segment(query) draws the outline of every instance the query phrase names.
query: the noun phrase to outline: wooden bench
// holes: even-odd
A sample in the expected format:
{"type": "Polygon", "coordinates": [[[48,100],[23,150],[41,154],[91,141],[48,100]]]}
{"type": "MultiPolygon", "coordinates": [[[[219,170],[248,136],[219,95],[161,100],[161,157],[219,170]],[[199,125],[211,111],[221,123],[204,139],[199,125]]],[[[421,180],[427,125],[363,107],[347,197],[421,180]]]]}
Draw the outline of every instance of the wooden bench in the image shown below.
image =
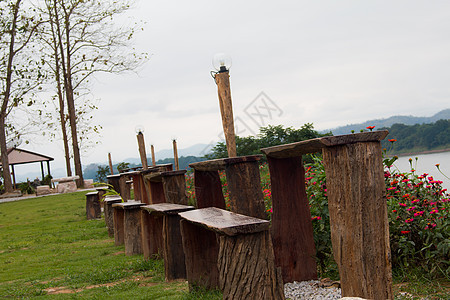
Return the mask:
{"type": "Polygon", "coordinates": [[[276,265],[282,268],[285,282],[304,280],[314,276],[315,264],[310,256],[314,254],[312,229],[308,203],[306,196],[304,182],[304,171],[300,156],[304,154],[322,151],[327,182],[327,189],[333,251],[335,260],[338,265],[343,296],[354,296],[371,299],[392,299],[392,278],[390,258],[389,235],[381,145],[380,141],[387,136],[387,130],[346,135],[326,137],[262,149],[268,160],[271,179],[273,208],[272,227],[276,265]]]}
{"type": "MultiPolygon", "coordinates": [[[[162,234],[163,240],[162,255],[164,259],[165,273],[165,279],[168,281],[177,279],[186,278],[185,256],[183,251],[181,234],[180,229],[180,218],[178,213],[194,209],[194,207],[190,206],[168,203],[161,203],[159,204],[155,204],[142,206],[141,209],[148,214],[151,224],[156,219],[162,219],[162,234]]],[[[149,258],[150,252],[151,240],[150,243],[143,243],[144,258],[149,258]]],[[[143,234],[143,239],[149,241],[149,239],[145,237],[144,233],[152,230],[154,228],[143,226],[142,230],[143,234]]]]}
{"type": "Polygon", "coordinates": [[[116,203],[120,203],[122,202],[122,198],[118,195],[109,195],[108,197],[107,195],[103,201],[104,203],[104,213],[106,226],[108,231],[108,235],[111,237],[114,237],[114,223],[113,219],[114,219],[113,215],[114,215],[113,211],[112,204],[116,203]]]}
{"type": "Polygon", "coordinates": [[[222,191],[222,188],[218,171],[225,170],[227,179],[230,203],[230,210],[234,212],[258,218],[267,219],[267,215],[265,209],[264,198],[261,187],[261,182],[258,162],[262,156],[260,155],[253,155],[238,157],[210,160],[189,164],[194,170],[194,180],[197,204],[197,208],[212,207],[225,208],[225,203],[222,191]]]}
{"type": "Polygon", "coordinates": [[[86,199],[86,215],[88,220],[101,218],[101,209],[99,196],[99,192],[91,192],[86,194],[85,193],[86,199]]]}
{"type": "Polygon", "coordinates": [[[118,245],[125,244],[125,255],[143,254],[142,253],[141,220],[140,207],[146,204],[136,201],[130,201],[112,204],[114,211],[113,215],[114,223],[114,230],[115,244],[118,245]]]}
{"type": "Polygon", "coordinates": [[[259,219],[230,212],[212,207],[184,212],[179,214],[182,219],[181,224],[182,239],[185,256],[187,277],[190,288],[202,287],[211,288],[218,286],[223,293],[223,299],[284,299],[283,284],[280,273],[276,271],[273,250],[269,232],[270,223],[266,220],[259,219]],[[219,244],[218,255],[212,256],[213,251],[209,251],[209,244],[203,242],[202,238],[205,232],[218,236],[219,244]],[[218,278],[210,277],[215,274],[219,274],[218,278]],[[213,268],[218,268],[216,272],[213,268]]]}
{"type": "MultiPolygon", "coordinates": [[[[150,198],[151,204],[168,203],[183,205],[187,205],[186,189],[185,176],[186,170],[180,170],[176,171],[152,172],[144,176],[150,186],[150,198]]],[[[159,215],[151,217],[147,211],[143,209],[141,216],[143,243],[143,248],[144,258],[148,259],[154,256],[162,256],[164,247],[163,242],[163,218],[159,215]]]]}

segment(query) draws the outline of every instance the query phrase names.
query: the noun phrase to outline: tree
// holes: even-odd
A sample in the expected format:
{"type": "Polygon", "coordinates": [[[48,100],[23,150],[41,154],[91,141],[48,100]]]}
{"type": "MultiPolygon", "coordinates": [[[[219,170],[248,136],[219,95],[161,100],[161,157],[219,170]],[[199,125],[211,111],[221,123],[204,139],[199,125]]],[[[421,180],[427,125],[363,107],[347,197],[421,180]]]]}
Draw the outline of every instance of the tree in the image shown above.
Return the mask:
{"type": "MultiPolygon", "coordinates": [[[[45,77],[41,70],[40,61],[35,52],[30,50],[37,45],[32,43],[36,36],[38,27],[43,23],[36,15],[28,15],[26,9],[23,9],[23,5],[22,0],[0,1],[0,95],[1,99],[0,116],[0,148],[4,182],[5,192],[12,192],[13,190],[7,152],[7,143],[8,131],[14,130],[14,124],[8,120],[13,110],[26,102],[25,97],[33,92],[40,84],[45,77]]],[[[33,105],[33,100],[28,100],[27,105],[33,105]]]]}
{"type": "Polygon", "coordinates": [[[107,176],[110,175],[110,170],[108,166],[98,166],[98,169],[96,173],[96,178],[97,182],[100,182],[105,183],[107,180],[107,176]]]}
{"type": "MultiPolygon", "coordinates": [[[[266,127],[261,127],[260,132],[255,138],[254,136],[242,137],[236,136],[237,155],[239,156],[261,154],[260,148],[262,148],[301,141],[328,135],[332,133],[320,134],[314,130],[313,125],[309,123],[303,125],[300,129],[289,127],[284,128],[283,125],[275,125],[277,126],[270,125],[266,127]]],[[[209,159],[228,157],[226,146],[224,142],[218,142],[213,148],[211,153],[205,156],[209,159]]]]}
{"type": "MultiPolygon", "coordinates": [[[[78,0],[45,0],[50,27],[51,38],[56,40],[49,44],[54,48],[55,84],[63,87],[56,90],[63,90],[67,106],[67,114],[70,126],[75,172],[80,178],[77,183],[79,187],[83,185],[83,178],[79,143],[85,136],[79,136],[78,124],[83,114],[76,106],[77,97],[84,94],[80,91],[88,89],[89,78],[99,72],[118,73],[135,70],[147,59],[146,54],[139,54],[129,46],[137,27],[120,27],[114,26],[118,16],[126,12],[130,7],[130,1],[78,0]],[[55,66],[59,66],[57,72],[55,66]]],[[[61,125],[65,121],[61,113],[61,125]]],[[[60,103],[60,111],[63,112],[64,108],[60,103]]]]}

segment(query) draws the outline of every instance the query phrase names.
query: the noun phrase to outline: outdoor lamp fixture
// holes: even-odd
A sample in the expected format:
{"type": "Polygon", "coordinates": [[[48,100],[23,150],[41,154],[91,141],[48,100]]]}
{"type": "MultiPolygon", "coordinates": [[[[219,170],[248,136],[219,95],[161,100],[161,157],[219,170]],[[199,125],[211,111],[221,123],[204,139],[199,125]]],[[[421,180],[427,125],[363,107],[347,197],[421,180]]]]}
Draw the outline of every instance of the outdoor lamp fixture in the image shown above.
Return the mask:
{"type": "Polygon", "coordinates": [[[142,167],[144,170],[148,169],[148,165],[147,160],[145,147],[144,136],[143,137],[144,128],[142,125],[138,125],[135,127],[135,131],[137,135],[138,147],[142,165],[142,167]]]}
{"type": "Polygon", "coordinates": [[[231,94],[229,76],[229,69],[231,66],[231,57],[223,53],[219,53],[213,56],[213,65],[217,72],[212,71],[211,74],[213,78],[214,78],[218,88],[218,94],[223,128],[227,147],[228,157],[236,157],[237,155],[235,137],[234,122],[232,106],[231,94]]]}

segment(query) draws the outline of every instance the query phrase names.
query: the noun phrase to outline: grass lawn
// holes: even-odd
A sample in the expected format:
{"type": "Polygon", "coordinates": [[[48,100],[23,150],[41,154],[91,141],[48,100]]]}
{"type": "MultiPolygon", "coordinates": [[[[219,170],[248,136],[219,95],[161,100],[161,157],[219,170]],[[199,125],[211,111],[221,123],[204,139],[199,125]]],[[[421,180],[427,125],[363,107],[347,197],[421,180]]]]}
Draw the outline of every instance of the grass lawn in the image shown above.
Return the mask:
{"type": "Polygon", "coordinates": [[[86,221],[85,204],[85,191],[76,193],[57,195],[0,204],[0,298],[36,298],[65,299],[69,298],[108,299],[221,299],[221,294],[217,292],[189,293],[186,281],[164,282],[163,260],[144,260],[142,255],[125,256],[123,246],[114,246],[114,240],[108,237],[104,219],[86,221]]]}

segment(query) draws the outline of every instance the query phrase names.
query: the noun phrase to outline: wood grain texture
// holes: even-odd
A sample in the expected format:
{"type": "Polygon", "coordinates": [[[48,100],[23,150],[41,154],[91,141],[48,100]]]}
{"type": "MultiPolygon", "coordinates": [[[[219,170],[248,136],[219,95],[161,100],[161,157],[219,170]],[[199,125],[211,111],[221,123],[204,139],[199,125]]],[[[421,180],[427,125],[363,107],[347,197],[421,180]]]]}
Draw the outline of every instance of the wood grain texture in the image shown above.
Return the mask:
{"type": "Polygon", "coordinates": [[[165,279],[168,281],[177,279],[186,278],[186,272],[185,257],[183,249],[181,233],[180,226],[180,218],[177,214],[173,215],[165,214],[163,218],[163,240],[164,244],[163,249],[164,257],[165,275],[165,279]]]}
{"type": "Polygon", "coordinates": [[[218,171],[200,171],[196,169],[194,171],[194,183],[195,187],[196,207],[198,208],[215,207],[225,209],[225,201],[222,190],[222,186],[219,175],[218,171]]]}
{"type": "Polygon", "coordinates": [[[261,149],[262,152],[268,156],[278,158],[283,158],[299,156],[310,153],[318,152],[322,150],[323,148],[360,142],[380,141],[386,137],[389,131],[385,130],[383,131],[377,131],[360,133],[345,135],[324,137],[282,145],[265,148],[261,149]]]}
{"type": "Polygon", "coordinates": [[[120,186],[119,182],[120,178],[120,174],[115,174],[117,175],[111,175],[107,176],[108,185],[109,184],[110,184],[116,192],[120,194],[120,186]]]}
{"type": "Polygon", "coordinates": [[[142,244],[142,248],[143,254],[145,259],[150,259],[156,257],[163,258],[163,249],[164,245],[163,236],[163,216],[160,214],[151,214],[144,208],[146,207],[141,207],[141,224],[142,244]]]}
{"type": "Polygon", "coordinates": [[[117,197],[113,198],[107,196],[103,202],[104,202],[104,211],[105,221],[108,232],[109,237],[114,237],[114,230],[113,211],[112,204],[116,203],[120,203],[122,200],[119,195],[118,199],[117,197]]]}
{"type": "Polygon", "coordinates": [[[216,73],[215,77],[216,83],[218,87],[218,92],[220,111],[221,112],[223,128],[225,137],[228,154],[229,157],[233,157],[237,156],[235,136],[234,121],[232,105],[230,84],[228,72],[216,73]]]}
{"type": "Polygon", "coordinates": [[[392,290],[392,278],[390,258],[389,235],[385,190],[381,152],[381,146],[379,142],[365,142],[325,148],[323,152],[324,163],[327,179],[331,233],[334,256],[339,268],[340,278],[343,296],[355,296],[370,299],[393,299],[392,290]]]}
{"type": "Polygon", "coordinates": [[[117,246],[125,244],[124,243],[124,209],[120,208],[113,207],[113,213],[114,233],[115,245],[117,246]]]}
{"type": "Polygon", "coordinates": [[[137,135],[138,148],[140,156],[142,166],[143,170],[148,169],[148,165],[146,152],[145,145],[144,136],[142,132],[139,132],[137,135]]]}
{"type": "Polygon", "coordinates": [[[219,286],[223,293],[223,299],[237,300],[242,299],[285,299],[284,295],[283,282],[280,273],[276,271],[271,239],[268,230],[256,233],[234,236],[232,237],[224,235],[219,235],[219,252],[218,257],[219,279],[219,286]]]}
{"type": "Polygon", "coordinates": [[[122,198],[125,202],[131,199],[130,186],[127,182],[129,179],[129,175],[125,173],[121,173],[119,179],[119,191],[118,191],[122,198]]]}
{"type": "Polygon", "coordinates": [[[225,163],[223,157],[219,159],[209,160],[200,162],[192,163],[188,165],[195,170],[202,171],[215,171],[224,170],[225,168],[225,163]]]}
{"type": "Polygon", "coordinates": [[[317,268],[315,258],[316,253],[308,198],[306,194],[305,179],[305,173],[301,156],[299,157],[285,158],[281,159],[268,157],[270,176],[272,191],[272,206],[273,210],[271,231],[272,235],[276,266],[281,268],[284,283],[317,279],[317,268]]]}
{"type": "Polygon", "coordinates": [[[175,139],[173,141],[173,145],[174,161],[174,167],[175,171],[178,170],[179,170],[178,152],[177,147],[177,143],[175,139]]]}
{"type": "Polygon", "coordinates": [[[216,233],[191,223],[185,220],[180,221],[182,239],[186,265],[186,277],[189,283],[190,290],[199,288],[212,289],[217,289],[219,285],[219,274],[217,262],[219,250],[219,246],[216,237],[216,233]]]}
{"type": "Polygon", "coordinates": [[[142,247],[141,224],[141,211],[140,207],[136,207],[131,209],[124,209],[124,235],[125,255],[131,255],[142,254],[142,247]]]}
{"type": "Polygon", "coordinates": [[[90,192],[85,195],[86,197],[86,214],[87,220],[96,219],[100,219],[101,217],[101,209],[99,197],[99,192],[90,192]]]}
{"type": "Polygon", "coordinates": [[[253,156],[248,160],[242,157],[225,160],[226,167],[225,168],[229,194],[230,204],[230,210],[237,213],[258,218],[264,219],[268,218],[265,207],[264,198],[262,191],[259,167],[257,160],[253,156]]]}
{"type": "Polygon", "coordinates": [[[167,203],[171,203],[184,205],[188,205],[188,199],[186,195],[186,185],[185,174],[186,170],[182,170],[178,171],[165,172],[161,173],[165,198],[167,203]]]}

